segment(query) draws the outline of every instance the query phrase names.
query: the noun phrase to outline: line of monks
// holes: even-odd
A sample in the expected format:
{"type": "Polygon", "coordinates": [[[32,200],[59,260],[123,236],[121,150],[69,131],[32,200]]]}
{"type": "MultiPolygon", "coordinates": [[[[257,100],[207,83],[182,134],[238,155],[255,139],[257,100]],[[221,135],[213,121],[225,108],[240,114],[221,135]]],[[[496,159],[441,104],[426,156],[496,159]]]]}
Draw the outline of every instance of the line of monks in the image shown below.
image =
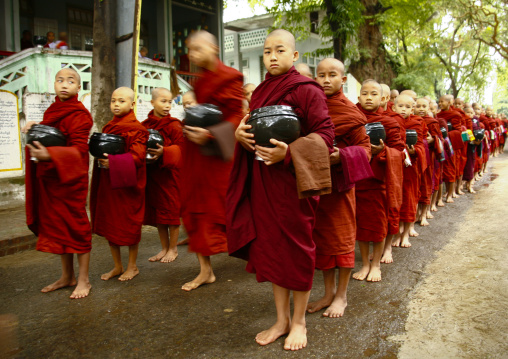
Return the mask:
{"type": "MultiPolygon", "coordinates": [[[[427,225],[433,211],[444,205],[441,182],[447,184],[446,203],[462,193],[462,182],[472,193],[474,180],[483,175],[490,155],[495,156],[503,151],[508,124],[506,117],[498,118],[489,107],[485,114],[479,104],[468,105],[449,95],[442,96],[437,103],[428,98],[418,98],[410,89],[401,93],[373,80],[364,81],[356,106],[345,97],[342,87],[346,80],[344,65],[334,58],[323,59],[318,66],[315,80],[304,74],[309,69],[293,67],[299,56],[293,35],[285,30],[275,30],[266,37],[262,59],[269,74],[258,87],[249,84],[244,87],[241,73],[220,63],[216,38],[204,31],[194,32],[187,41],[190,61],[204,70],[193,91],[183,95],[184,106],[207,103],[217,105],[223,114],[223,122],[206,128],[187,126],[170,116],[172,93],[160,87],[152,92],[153,111],[141,123],[134,115],[134,91],[123,86],[113,92],[110,106],[113,118],[101,132],[121,136],[125,139],[125,153],[94,160],[90,192],[90,222],[86,210],[89,159],[88,140],[93,121],[90,114],[76,98],[81,85],[79,76],[72,68],[58,71],[55,80],[56,101],[45,112],[42,124],[58,128],[68,138],[66,147],[45,147],[36,142],[26,148],[26,209],[28,226],[38,237],[37,250],[61,255],[62,278],[41,290],[46,293],[63,287],[76,286],[70,298],[86,298],[91,288],[88,276],[92,233],[105,237],[109,242],[114,268],[100,277],[105,281],[117,276],[122,281],[133,279],[139,272],[136,263],[142,224],[157,227],[163,249],[149,261],[171,262],[177,258],[177,240],[181,218],[188,234],[189,251],[196,253],[200,266],[200,274],[181,288],[187,292],[216,280],[210,256],[224,252],[247,261],[247,271],[254,273],[258,282],[271,281],[277,314],[274,325],[256,336],[257,344],[266,345],[287,334],[284,345],[285,350],[299,350],[307,345],[305,314],[325,309],[322,315],[333,318],[343,316],[347,303],[347,288],[354,266],[356,241],[360,248],[363,267],[352,275],[355,280],[381,281],[381,263],[393,263],[392,246],[411,247],[409,238],[417,235],[413,224],[427,225]],[[257,145],[248,123],[249,111],[272,105],[291,106],[301,122],[301,135],[290,145],[272,138],[270,147],[257,145]],[[316,268],[323,272],[325,292],[321,299],[308,303],[316,268]],[[373,122],[382,123],[386,138],[373,144],[364,126],[373,122]],[[156,129],[164,138],[164,146],[147,150],[148,129],[156,129]],[[127,269],[123,267],[120,252],[121,245],[130,248],[127,269]],[[483,141],[467,136],[480,128],[486,129],[483,141]],[[79,273],[76,279],[73,262],[75,252],[79,263],[79,273]],[[290,292],[293,291],[293,316],[290,310],[290,292]]],[[[22,131],[28,131],[34,123],[29,121],[22,131]]]]}

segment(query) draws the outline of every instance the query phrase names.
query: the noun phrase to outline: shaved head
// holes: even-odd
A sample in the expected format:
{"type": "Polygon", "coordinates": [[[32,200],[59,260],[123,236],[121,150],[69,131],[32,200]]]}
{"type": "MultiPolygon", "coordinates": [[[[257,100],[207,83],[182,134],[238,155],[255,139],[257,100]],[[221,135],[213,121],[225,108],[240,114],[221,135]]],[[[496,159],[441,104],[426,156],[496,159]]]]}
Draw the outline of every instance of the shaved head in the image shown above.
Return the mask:
{"type": "Polygon", "coordinates": [[[380,84],[382,88],[383,97],[384,96],[388,96],[390,93],[390,87],[388,85],[384,84],[380,84]]]}
{"type": "Polygon", "coordinates": [[[73,77],[75,77],[78,83],[81,84],[81,78],[78,72],[72,68],[64,68],[57,72],[57,73],[55,76],[56,79],[59,75],[66,73],[68,78],[69,77],[71,73],[73,77]]]}
{"type": "Polygon", "coordinates": [[[416,92],[415,92],[411,90],[405,90],[401,92],[401,95],[405,95],[410,96],[415,102],[417,98],[417,96],[416,92]]]}
{"type": "Polygon", "coordinates": [[[442,96],[441,95],[440,100],[443,100],[448,102],[452,102],[454,99],[452,95],[447,94],[442,96]]]}
{"type": "Polygon", "coordinates": [[[396,105],[399,103],[406,103],[408,102],[413,103],[415,102],[413,98],[410,96],[406,94],[399,94],[401,95],[397,96],[394,102],[395,106],[396,105]]]}
{"type": "Polygon", "coordinates": [[[312,79],[314,78],[310,68],[307,64],[303,63],[298,63],[300,64],[295,65],[296,70],[302,75],[312,79]]]}
{"type": "Polygon", "coordinates": [[[164,95],[166,95],[172,98],[172,94],[171,91],[165,88],[160,87],[158,88],[153,89],[151,95],[152,96],[152,100],[156,100],[159,96],[164,95]]]}
{"type": "Polygon", "coordinates": [[[378,88],[381,96],[383,96],[383,89],[381,85],[376,80],[372,79],[366,79],[362,84],[362,89],[365,85],[370,84],[371,84],[378,88]]]}
{"type": "Polygon", "coordinates": [[[282,29],[277,29],[268,34],[268,35],[265,40],[266,43],[266,40],[272,37],[278,37],[282,39],[289,46],[292,51],[296,51],[296,41],[294,35],[290,32],[286,30],[282,29]]]}
{"type": "Polygon", "coordinates": [[[119,87],[121,88],[117,88],[113,93],[113,95],[122,96],[128,98],[133,102],[134,102],[135,93],[134,92],[131,88],[125,87],[119,87]]]}
{"type": "Polygon", "coordinates": [[[333,58],[326,58],[322,60],[321,60],[318,65],[318,71],[321,65],[322,66],[327,66],[331,68],[335,68],[343,77],[345,74],[345,68],[343,63],[337,59],[333,58]]]}
{"type": "Polygon", "coordinates": [[[189,43],[195,41],[203,41],[213,46],[219,47],[218,46],[218,42],[216,37],[207,31],[203,30],[199,30],[190,34],[187,40],[189,43]]]}

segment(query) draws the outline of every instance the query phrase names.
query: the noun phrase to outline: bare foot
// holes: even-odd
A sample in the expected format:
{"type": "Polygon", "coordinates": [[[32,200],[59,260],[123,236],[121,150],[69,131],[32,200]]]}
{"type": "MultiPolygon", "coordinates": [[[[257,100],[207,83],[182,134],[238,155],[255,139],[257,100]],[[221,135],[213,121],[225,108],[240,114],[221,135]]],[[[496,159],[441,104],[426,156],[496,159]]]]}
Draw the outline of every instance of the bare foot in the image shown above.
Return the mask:
{"type": "Polygon", "coordinates": [[[299,324],[298,325],[293,323],[290,330],[289,334],[285,341],[284,345],[284,349],[294,351],[301,350],[307,346],[307,331],[305,325],[299,324]]]}
{"type": "Polygon", "coordinates": [[[353,278],[360,281],[364,280],[367,276],[370,270],[370,266],[362,266],[362,268],[357,272],[352,275],[353,278]]]}
{"type": "Polygon", "coordinates": [[[468,188],[469,193],[473,193],[473,194],[477,192],[473,189],[473,187],[472,186],[468,188]]]}
{"type": "Polygon", "coordinates": [[[442,199],[439,199],[438,203],[437,204],[438,207],[444,207],[445,205],[442,199]]]}
{"type": "Polygon", "coordinates": [[[135,268],[127,268],[127,269],[118,279],[121,281],[127,281],[132,279],[139,274],[139,271],[137,267],[133,267],[135,268]]]}
{"type": "Polygon", "coordinates": [[[327,308],[323,314],[323,316],[331,318],[337,318],[342,317],[344,313],[347,306],[347,299],[345,298],[340,298],[340,297],[334,299],[331,305],[327,308]]]}
{"type": "Polygon", "coordinates": [[[55,282],[45,287],[40,291],[43,293],[45,293],[57,290],[66,287],[71,286],[75,286],[77,282],[75,278],[73,277],[69,279],[65,279],[61,278],[55,282]]]}
{"type": "Polygon", "coordinates": [[[438,210],[437,206],[438,205],[434,204],[432,205],[430,210],[433,212],[437,212],[438,210]]]}
{"type": "Polygon", "coordinates": [[[280,337],[284,335],[289,333],[290,329],[290,325],[289,322],[283,324],[278,322],[267,330],[261,332],[257,334],[255,339],[258,344],[264,346],[272,343],[280,337]]]}
{"type": "Polygon", "coordinates": [[[182,240],[177,243],[177,246],[184,245],[188,244],[189,242],[189,238],[186,238],[182,240]]]}
{"type": "Polygon", "coordinates": [[[454,193],[452,193],[452,198],[458,198],[458,194],[454,193]]]}
{"type": "Polygon", "coordinates": [[[399,247],[400,245],[401,239],[400,235],[397,235],[397,239],[393,240],[392,243],[392,247],[399,247]]]}
{"type": "Polygon", "coordinates": [[[334,297],[335,296],[323,296],[322,298],[314,302],[310,302],[307,307],[307,312],[312,313],[314,313],[332,304],[334,297]]]}
{"type": "Polygon", "coordinates": [[[116,267],[109,272],[102,275],[101,274],[101,279],[104,280],[108,280],[114,277],[121,275],[123,272],[123,267],[118,268],[116,267]]]}
{"type": "Polygon", "coordinates": [[[184,284],[181,289],[185,291],[191,291],[195,289],[204,284],[210,284],[215,282],[216,281],[216,277],[214,275],[212,271],[211,273],[207,274],[201,274],[201,273],[192,281],[184,284]]]}
{"type": "Polygon", "coordinates": [[[162,249],[157,255],[153,256],[148,259],[150,262],[154,262],[159,261],[165,256],[168,251],[167,249],[162,249]]]}
{"type": "Polygon", "coordinates": [[[458,190],[457,193],[458,195],[462,195],[465,193],[461,190],[458,190]]]}
{"type": "Polygon", "coordinates": [[[429,210],[426,215],[426,218],[429,219],[433,219],[434,217],[431,212],[430,210],[429,210]]]}
{"type": "Polygon", "coordinates": [[[175,261],[178,256],[178,251],[176,247],[173,249],[168,250],[166,254],[160,261],[162,263],[169,263],[175,261]]]}
{"type": "Polygon", "coordinates": [[[445,202],[448,203],[454,203],[453,199],[451,198],[453,197],[447,197],[445,202]]]}
{"type": "Polygon", "coordinates": [[[411,228],[409,234],[410,237],[415,237],[419,236],[419,233],[414,230],[414,228],[411,228]]]}
{"type": "Polygon", "coordinates": [[[400,246],[404,248],[407,248],[411,247],[411,242],[410,244],[409,239],[408,237],[404,237],[402,240],[402,241],[400,246]]]}
{"type": "Polygon", "coordinates": [[[368,275],[366,280],[370,282],[377,282],[381,281],[381,270],[379,267],[371,266],[371,268],[368,275]]]}
{"type": "Polygon", "coordinates": [[[72,299],[78,299],[83,298],[88,296],[90,291],[92,287],[88,280],[83,282],[78,282],[78,284],[73,292],[70,297],[72,299]]]}
{"type": "Polygon", "coordinates": [[[393,259],[392,254],[391,252],[384,252],[380,261],[381,263],[385,263],[388,264],[393,263],[393,259]]]}
{"type": "Polygon", "coordinates": [[[427,216],[423,216],[423,217],[420,223],[420,226],[428,226],[430,224],[427,220],[427,216]]]}

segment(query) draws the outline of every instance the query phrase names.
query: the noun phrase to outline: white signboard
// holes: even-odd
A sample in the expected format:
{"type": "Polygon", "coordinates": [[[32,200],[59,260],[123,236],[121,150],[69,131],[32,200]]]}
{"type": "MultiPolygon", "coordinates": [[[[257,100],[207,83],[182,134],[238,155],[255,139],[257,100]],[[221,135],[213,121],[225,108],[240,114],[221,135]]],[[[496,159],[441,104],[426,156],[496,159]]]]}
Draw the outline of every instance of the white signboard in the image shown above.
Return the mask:
{"type": "Polygon", "coordinates": [[[22,160],[20,134],[18,103],[18,99],[16,95],[8,91],[0,90],[0,177],[10,177],[22,175],[22,160]]]}
{"type": "Polygon", "coordinates": [[[34,93],[28,93],[23,96],[23,112],[25,115],[25,122],[31,121],[40,122],[43,120],[43,115],[47,108],[54,102],[56,94],[52,94],[48,93],[44,94],[34,93]]]}
{"type": "Polygon", "coordinates": [[[136,117],[138,121],[142,122],[148,118],[148,115],[151,110],[153,110],[153,106],[152,106],[150,101],[144,101],[143,99],[139,98],[137,102],[136,111],[136,117]]]}

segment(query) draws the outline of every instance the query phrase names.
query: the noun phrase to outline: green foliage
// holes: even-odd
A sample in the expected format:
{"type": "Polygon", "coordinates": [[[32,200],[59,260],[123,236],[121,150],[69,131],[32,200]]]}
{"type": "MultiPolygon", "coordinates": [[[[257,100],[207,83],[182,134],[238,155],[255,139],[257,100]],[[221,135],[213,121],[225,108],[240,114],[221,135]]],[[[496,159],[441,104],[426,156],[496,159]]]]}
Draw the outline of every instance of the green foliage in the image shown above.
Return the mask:
{"type": "Polygon", "coordinates": [[[494,94],[493,104],[494,110],[500,113],[504,113],[508,115],[508,66],[507,62],[498,64],[497,69],[497,81],[496,88],[494,94]]]}

